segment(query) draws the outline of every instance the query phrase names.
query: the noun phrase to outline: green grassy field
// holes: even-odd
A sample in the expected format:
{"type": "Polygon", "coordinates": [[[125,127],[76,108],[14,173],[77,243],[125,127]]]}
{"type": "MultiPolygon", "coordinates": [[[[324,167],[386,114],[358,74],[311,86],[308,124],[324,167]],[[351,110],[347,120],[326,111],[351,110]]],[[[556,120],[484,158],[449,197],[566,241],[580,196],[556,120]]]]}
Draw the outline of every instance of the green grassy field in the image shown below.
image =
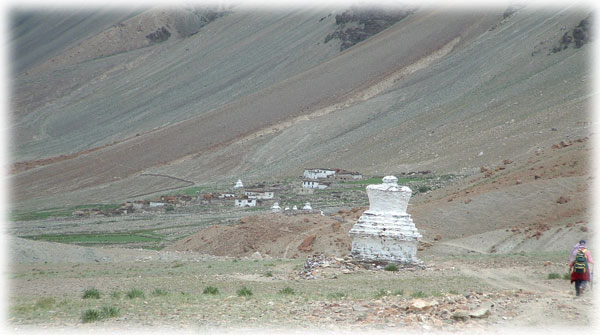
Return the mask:
{"type": "Polygon", "coordinates": [[[161,235],[154,233],[104,233],[102,234],[73,234],[37,235],[29,238],[33,240],[39,240],[51,242],[65,243],[83,245],[89,245],[93,244],[98,245],[106,245],[127,243],[146,242],[157,242],[163,240],[161,235]]]}
{"type": "Polygon", "coordinates": [[[11,221],[22,221],[41,220],[50,218],[55,217],[59,218],[62,217],[70,217],[74,211],[86,209],[98,209],[102,211],[105,211],[114,209],[119,208],[120,204],[83,204],[85,205],[80,205],[62,208],[52,208],[39,210],[35,211],[31,211],[13,210],[9,217],[11,221]]]}

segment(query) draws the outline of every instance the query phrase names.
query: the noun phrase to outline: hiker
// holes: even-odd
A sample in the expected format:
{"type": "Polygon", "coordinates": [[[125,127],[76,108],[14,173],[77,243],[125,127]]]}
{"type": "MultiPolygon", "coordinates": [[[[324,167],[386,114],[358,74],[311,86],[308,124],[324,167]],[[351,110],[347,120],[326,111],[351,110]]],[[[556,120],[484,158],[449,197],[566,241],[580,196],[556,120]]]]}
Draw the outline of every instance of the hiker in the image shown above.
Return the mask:
{"type": "Polygon", "coordinates": [[[575,282],[576,295],[579,296],[585,290],[586,286],[586,282],[591,280],[589,264],[594,264],[590,251],[586,248],[586,244],[585,240],[581,240],[580,242],[573,247],[570,257],[569,270],[571,273],[570,279],[571,283],[575,282]]]}

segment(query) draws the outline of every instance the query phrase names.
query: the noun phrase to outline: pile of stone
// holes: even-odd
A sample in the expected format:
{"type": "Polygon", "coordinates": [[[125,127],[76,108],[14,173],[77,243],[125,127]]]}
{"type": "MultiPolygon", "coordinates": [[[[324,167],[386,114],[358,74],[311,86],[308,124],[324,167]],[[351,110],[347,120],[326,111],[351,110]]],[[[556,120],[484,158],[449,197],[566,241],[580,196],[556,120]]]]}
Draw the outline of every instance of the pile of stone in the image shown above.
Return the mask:
{"type": "Polygon", "coordinates": [[[540,298],[535,294],[523,292],[505,292],[501,293],[483,292],[471,292],[464,294],[446,294],[434,297],[412,298],[402,294],[394,294],[390,292],[382,292],[380,297],[373,299],[332,298],[324,301],[310,301],[304,304],[293,304],[287,303],[277,308],[286,312],[287,315],[294,315],[294,320],[300,320],[313,323],[320,326],[334,322],[338,325],[351,325],[355,330],[364,327],[370,329],[380,326],[399,328],[410,330],[423,330],[460,331],[472,329],[477,329],[483,333],[487,326],[504,323],[520,315],[532,301],[540,298]]]}
{"type": "Polygon", "coordinates": [[[393,263],[374,261],[365,262],[354,259],[350,256],[342,258],[327,256],[321,253],[308,256],[305,262],[303,269],[298,273],[298,277],[302,279],[312,279],[335,278],[340,274],[347,274],[361,270],[370,271],[385,271],[386,267],[391,264],[396,265],[398,271],[410,271],[423,270],[428,268],[422,263],[403,263],[399,264],[393,263]]]}
{"type": "Polygon", "coordinates": [[[327,256],[323,254],[316,254],[312,256],[308,256],[305,262],[304,267],[298,274],[298,278],[305,279],[334,278],[340,273],[345,274],[359,270],[359,265],[350,258],[348,257],[340,258],[327,256]]]}

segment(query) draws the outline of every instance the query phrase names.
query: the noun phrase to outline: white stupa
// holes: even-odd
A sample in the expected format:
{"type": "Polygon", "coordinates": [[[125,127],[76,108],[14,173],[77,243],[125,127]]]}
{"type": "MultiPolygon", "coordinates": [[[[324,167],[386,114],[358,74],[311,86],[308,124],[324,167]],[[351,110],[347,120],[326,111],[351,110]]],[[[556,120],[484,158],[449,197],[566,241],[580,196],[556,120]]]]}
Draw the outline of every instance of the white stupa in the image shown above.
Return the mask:
{"type": "Polygon", "coordinates": [[[238,180],[235,185],[234,188],[235,189],[239,188],[243,188],[244,187],[242,182],[241,179],[238,179],[238,180]]]}
{"type": "Polygon", "coordinates": [[[294,205],[292,209],[293,210],[295,211],[298,210],[298,209],[296,205],[294,205]]]}
{"type": "Polygon", "coordinates": [[[312,208],[310,203],[308,202],[306,202],[306,203],[302,209],[304,209],[302,210],[312,211],[312,208]]]}
{"type": "Polygon", "coordinates": [[[281,208],[278,203],[279,202],[275,202],[271,208],[273,213],[279,213],[281,210],[281,208]]]}
{"type": "Polygon", "coordinates": [[[418,264],[422,263],[416,256],[418,242],[422,237],[416,228],[410,216],[406,211],[412,192],[407,186],[398,186],[396,176],[385,176],[382,184],[367,186],[370,208],[363,213],[349,233],[353,240],[351,254],[353,258],[363,261],[370,261],[391,262],[407,264],[418,264]]]}

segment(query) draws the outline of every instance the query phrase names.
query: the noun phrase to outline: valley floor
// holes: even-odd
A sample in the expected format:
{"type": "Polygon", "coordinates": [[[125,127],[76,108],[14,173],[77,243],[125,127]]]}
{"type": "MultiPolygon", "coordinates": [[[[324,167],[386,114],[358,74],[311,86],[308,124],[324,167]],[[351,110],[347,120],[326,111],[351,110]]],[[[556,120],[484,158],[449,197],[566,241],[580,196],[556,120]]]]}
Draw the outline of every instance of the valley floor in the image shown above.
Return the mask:
{"type": "Polygon", "coordinates": [[[250,331],[291,329],[300,332],[318,329],[322,331],[362,331],[467,332],[500,332],[511,329],[533,332],[555,333],[565,328],[589,328],[594,326],[593,291],[589,289],[582,297],[575,297],[573,287],[564,276],[568,270],[566,253],[519,253],[499,255],[469,255],[442,257],[429,256],[424,260],[427,268],[390,271],[353,267],[349,271],[339,257],[311,272],[315,279],[303,279],[304,260],[214,257],[191,253],[158,252],[153,257],[141,250],[136,260],[128,259],[74,263],[16,264],[10,270],[9,330],[17,332],[50,329],[89,331],[157,329],[196,332],[201,329],[226,332],[244,329],[250,331]],[[85,321],[86,310],[116,310],[113,315],[85,321]],[[93,289],[98,290],[99,298],[83,298],[84,292],[93,289]],[[216,288],[216,294],[208,294],[208,287],[216,288]],[[250,293],[247,297],[240,293],[245,287],[250,293]],[[143,292],[134,298],[135,290],[143,292]]]}

